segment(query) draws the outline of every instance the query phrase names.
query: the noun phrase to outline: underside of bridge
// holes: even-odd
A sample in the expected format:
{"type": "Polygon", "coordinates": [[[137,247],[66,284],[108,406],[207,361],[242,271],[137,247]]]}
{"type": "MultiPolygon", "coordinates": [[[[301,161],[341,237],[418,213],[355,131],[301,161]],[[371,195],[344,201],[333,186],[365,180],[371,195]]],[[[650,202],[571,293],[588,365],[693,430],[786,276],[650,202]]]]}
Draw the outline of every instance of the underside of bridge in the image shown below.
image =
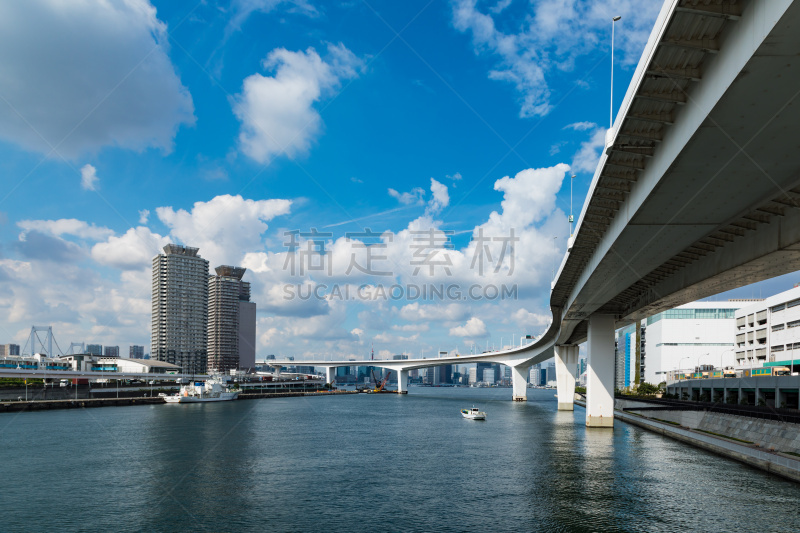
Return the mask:
{"type": "Polygon", "coordinates": [[[800,212],[800,161],[794,155],[798,145],[794,132],[800,118],[800,102],[795,101],[800,83],[798,8],[789,2],[746,2],[730,0],[680,0],[664,25],[647,62],[640,65],[615,125],[613,141],[608,145],[581,216],[580,225],[551,296],[551,306],[564,309],[559,343],[572,344],[587,340],[587,318],[594,313],[614,315],[618,326],[703,297],[800,269],[800,212]]]}
{"type": "Polygon", "coordinates": [[[551,293],[551,307],[562,319],[555,339],[556,353],[588,340],[587,425],[604,426],[613,425],[613,328],[695,300],[800,269],[800,163],[796,131],[800,120],[800,6],[790,0],[673,0],[665,2],[608,139],[573,237],[551,293]]]}

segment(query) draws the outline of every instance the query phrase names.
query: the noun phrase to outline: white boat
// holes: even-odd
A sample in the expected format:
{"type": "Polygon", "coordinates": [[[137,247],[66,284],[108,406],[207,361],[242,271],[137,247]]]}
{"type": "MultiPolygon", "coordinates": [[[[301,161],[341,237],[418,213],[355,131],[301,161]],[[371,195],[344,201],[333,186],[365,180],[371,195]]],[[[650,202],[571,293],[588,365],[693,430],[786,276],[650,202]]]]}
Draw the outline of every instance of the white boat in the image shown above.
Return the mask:
{"type": "Polygon", "coordinates": [[[463,417],[468,419],[475,420],[486,420],[486,413],[481,411],[476,407],[473,406],[471,409],[461,409],[461,413],[463,417]]]}
{"type": "Polygon", "coordinates": [[[214,377],[204,382],[199,381],[182,386],[180,390],[177,394],[163,397],[167,403],[188,403],[209,402],[226,401],[235,400],[239,394],[238,390],[232,391],[222,379],[214,377]]]}

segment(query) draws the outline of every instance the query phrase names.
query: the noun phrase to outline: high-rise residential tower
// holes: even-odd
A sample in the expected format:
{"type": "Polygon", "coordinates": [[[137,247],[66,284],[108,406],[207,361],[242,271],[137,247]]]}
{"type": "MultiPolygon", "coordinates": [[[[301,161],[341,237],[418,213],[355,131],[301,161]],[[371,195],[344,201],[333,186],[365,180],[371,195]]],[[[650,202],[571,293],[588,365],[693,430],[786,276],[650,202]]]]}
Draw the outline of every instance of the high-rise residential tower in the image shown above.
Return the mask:
{"type": "Polygon", "coordinates": [[[180,366],[184,373],[202,374],[206,372],[207,356],[208,296],[208,261],[198,255],[198,248],[187,247],[174,244],[169,244],[164,247],[164,254],[160,254],[153,259],[152,276],[151,359],[168,362],[180,366]]]}
{"type": "Polygon", "coordinates": [[[119,346],[104,346],[103,350],[104,352],[104,356],[107,357],[119,357],[119,346]]]}
{"type": "Polygon", "coordinates": [[[102,356],[103,352],[103,346],[98,344],[88,344],[86,348],[86,352],[93,355],[102,356]]]}
{"type": "Polygon", "coordinates": [[[131,345],[129,348],[129,358],[134,359],[144,359],[144,346],[136,345],[131,345]]]}
{"type": "Polygon", "coordinates": [[[209,319],[208,334],[208,369],[220,372],[255,367],[255,338],[256,304],[250,301],[250,284],[242,280],[246,268],[222,265],[215,269],[216,274],[208,277],[208,315],[209,319]]]}

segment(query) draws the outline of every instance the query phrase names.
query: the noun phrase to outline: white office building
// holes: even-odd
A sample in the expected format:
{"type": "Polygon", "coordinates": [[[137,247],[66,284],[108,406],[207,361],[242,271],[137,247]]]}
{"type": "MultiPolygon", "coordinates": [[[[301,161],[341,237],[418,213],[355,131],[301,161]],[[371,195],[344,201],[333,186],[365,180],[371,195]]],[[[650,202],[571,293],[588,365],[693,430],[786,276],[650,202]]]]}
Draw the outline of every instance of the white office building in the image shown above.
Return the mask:
{"type": "MultiPolygon", "coordinates": [[[[734,328],[736,310],[749,303],[745,301],[722,301],[718,302],[696,301],[659,313],[642,321],[643,330],[640,334],[640,346],[641,358],[640,381],[656,384],[671,379],[676,371],[693,371],[697,366],[710,365],[715,367],[734,366],[735,354],[732,332],[734,328]]],[[[617,388],[631,387],[635,382],[635,324],[617,331],[617,388]]]]}
{"type": "Polygon", "coordinates": [[[744,369],[765,366],[791,366],[794,372],[800,370],[800,321],[800,286],[741,308],[736,313],[735,326],[736,359],[737,367],[744,369]]]}

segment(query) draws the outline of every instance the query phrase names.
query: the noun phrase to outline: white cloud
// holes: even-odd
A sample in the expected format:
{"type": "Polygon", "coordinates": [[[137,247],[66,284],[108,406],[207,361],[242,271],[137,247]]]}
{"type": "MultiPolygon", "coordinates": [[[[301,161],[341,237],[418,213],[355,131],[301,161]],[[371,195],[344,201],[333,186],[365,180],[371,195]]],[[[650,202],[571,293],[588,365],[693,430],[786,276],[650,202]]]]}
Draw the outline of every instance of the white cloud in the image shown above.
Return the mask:
{"type": "Polygon", "coordinates": [[[212,268],[221,264],[238,264],[243,260],[245,253],[262,249],[261,235],[269,228],[266,222],[276,217],[289,213],[292,201],[280,199],[256,200],[244,199],[240,196],[220,195],[207,202],[195,202],[191,212],[181,209],[176,211],[171,207],[157,207],[156,213],[161,222],[170,228],[170,235],[183,244],[200,248],[200,255],[209,260],[212,268]]]}
{"type": "Polygon", "coordinates": [[[324,61],[312,47],[303,52],[294,52],[281,48],[273,50],[262,63],[265,70],[276,70],[273,77],[254,74],[244,80],[242,93],[234,99],[233,110],[242,125],[239,137],[240,148],[242,152],[259,163],[263,163],[278,155],[285,155],[291,158],[307,152],[322,128],[321,117],[313,105],[338,87],[343,80],[356,78],[364,63],[342,44],[328,46],[327,55],[324,61]]]}
{"type": "Polygon", "coordinates": [[[226,28],[226,37],[235,31],[238,31],[251,14],[255,12],[268,13],[280,7],[285,8],[288,12],[305,14],[309,16],[316,16],[318,12],[315,7],[305,0],[234,0],[231,4],[231,9],[233,14],[226,28]]]}
{"type": "Polygon", "coordinates": [[[391,329],[395,331],[408,332],[427,332],[430,328],[429,324],[425,323],[419,324],[392,325],[391,329]]]}
{"type": "Polygon", "coordinates": [[[192,99],[188,91],[181,83],[169,58],[167,26],[157,18],[155,8],[146,0],[129,0],[122,2],[82,0],[30,0],[23,2],[0,2],[0,49],[15,52],[0,54],[0,87],[8,104],[0,106],[0,137],[32,151],[50,153],[51,147],[70,159],[109,145],[138,150],[154,147],[170,150],[179,125],[194,123],[192,99]]]}
{"type": "Polygon", "coordinates": [[[482,13],[477,6],[477,0],[453,0],[453,25],[459,31],[471,34],[476,55],[492,55],[498,62],[488,74],[489,79],[504,81],[513,84],[520,97],[520,116],[524,118],[548,114],[551,108],[548,77],[559,71],[573,70],[576,57],[598,51],[607,44],[612,15],[621,15],[623,20],[617,23],[616,48],[620,62],[626,66],[638,60],[660,7],[660,2],[643,2],[636,0],[544,0],[533,2],[527,16],[519,16],[514,20],[500,20],[501,14],[509,4],[503,0],[488,10],[493,14],[482,13]],[[511,30],[501,31],[499,25],[511,30]]]}
{"type": "Polygon", "coordinates": [[[469,314],[469,310],[456,303],[444,305],[431,304],[427,305],[421,305],[417,302],[404,305],[399,312],[400,317],[408,321],[456,321],[463,320],[469,314]]]}
{"type": "Polygon", "coordinates": [[[167,238],[152,232],[146,227],[131,228],[121,236],[110,236],[106,242],[96,243],[91,250],[92,258],[100,264],[126,270],[150,269],[152,258],[162,252],[163,247],[171,241],[167,238]]]}
{"type": "Polygon", "coordinates": [[[416,187],[409,192],[400,193],[396,190],[392,188],[388,188],[388,194],[399,201],[401,203],[405,205],[423,205],[425,193],[424,188],[416,187]]]}
{"type": "Polygon", "coordinates": [[[462,326],[458,326],[450,329],[448,333],[452,336],[465,337],[469,337],[473,338],[478,337],[486,337],[488,333],[485,323],[480,319],[476,317],[472,317],[462,326]]]}
{"type": "Polygon", "coordinates": [[[434,215],[439,213],[441,210],[449,205],[449,195],[447,186],[431,178],[431,189],[432,197],[425,212],[434,215]]]}
{"type": "Polygon", "coordinates": [[[577,131],[584,131],[596,128],[598,125],[592,122],[584,121],[582,122],[578,122],[570,124],[564,127],[564,129],[571,129],[577,131]]]}
{"type": "Polygon", "coordinates": [[[582,142],[580,147],[573,157],[572,167],[575,172],[587,172],[594,173],[600,158],[601,152],[605,145],[605,141],[606,129],[598,126],[592,133],[589,140],[582,142]]]}
{"type": "Polygon", "coordinates": [[[113,230],[104,227],[100,227],[77,219],[59,219],[57,220],[21,220],[17,224],[24,232],[31,231],[36,231],[57,236],[70,235],[89,240],[103,240],[114,234],[113,230]]]}
{"type": "Polygon", "coordinates": [[[81,186],[84,190],[88,190],[95,191],[98,179],[95,167],[89,164],[85,164],[81,169],[81,186]]]}
{"type": "Polygon", "coordinates": [[[148,209],[142,209],[144,210],[139,210],[139,223],[142,224],[147,224],[149,218],[150,212],[148,209]]]}
{"type": "Polygon", "coordinates": [[[462,180],[462,176],[459,171],[454,174],[452,175],[446,175],[446,178],[451,180],[454,181],[458,181],[462,180]]]}
{"type": "MultiPolygon", "coordinates": [[[[502,210],[502,225],[520,230],[542,219],[551,213],[555,205],[556,194],[560,188],[563,177],[570,168],[567,164],[559,164],[553,167],[536,169],[528,169],[518,172],[513,179],[507,176],[495,181],[494,189],[504,193],[504,198],[501,204],[502,210]]],[[[491,214],[490,221],[497,216],[495,212],[491,214]]]]}
{"type": "Polygon", "coordinates": [[[519,308],[511,315],[511,319],[521,328],[525,330],[526,334],[532,334],[532,328],[544,326],[550,323],[553,318],[549,315],[538,314],[531,312],[524,308],[519,308]]]}

